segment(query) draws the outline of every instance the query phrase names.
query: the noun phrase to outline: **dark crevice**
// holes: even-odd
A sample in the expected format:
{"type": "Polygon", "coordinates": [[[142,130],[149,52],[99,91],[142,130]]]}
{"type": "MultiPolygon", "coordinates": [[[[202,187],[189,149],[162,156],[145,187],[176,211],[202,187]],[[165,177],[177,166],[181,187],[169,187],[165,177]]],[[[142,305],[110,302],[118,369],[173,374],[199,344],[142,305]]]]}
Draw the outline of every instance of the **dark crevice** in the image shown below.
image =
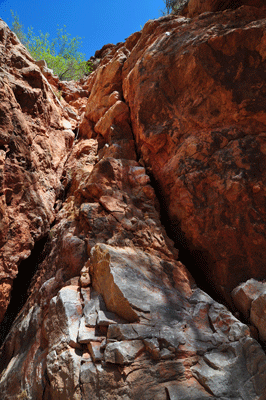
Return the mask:
{"type": "Polygon", "coordinates": [[[44,248],[47,241],[47,236],[36,242],[36,243],[30,255],[27,259],[22,261],[19,266],[19,271],[17,277],[14,279],[10,302],[2,322],[0,325],[0,346],[1,346],[7,335],[15,319],[22,308],[26,302],[28,297],[28,290],[33,277],[38,269],[38,265],[42,262],[45,256],[44,248]]]}
{"type": "MultiPolygon", "coordinates": [[[[191,274],[199,288],[209,295],[216,301],[224,305],[243,323],[247,325],[252,325],[250,320],[244,317],[236,308],[231,299],[226,292],[224,297],[214,286],[210,274],[213,263],[208,253],[195,248],[189,243],[181,229],[179,221],[171,221],[167,212],[167,205],[159,184],[153,176],[149,174],[150,179],[160,206],[160,219],[169,238],[173,240],[175,245],[179,252],[179,259],[186,267],[191,274]]],[[[257,340],[265,353],[266,353],[266,343],[262,341],[256,335],[250,334],[257,340]]],[[[211,329],[215,332],[215,330],[210,320],[209,320],[211,329]]]]}
{"type": "Polygon", "coordinates": [[[234,10],[242,6],[243,5],[243,1],[239,0],[223,0],[219,5],[217,9],[217,11],[223,11],[227,9],[234,10]]]}
{"type": "Polygon", "coordinates": [[[214,300],[227,306],[228,307],[229,305],[222,296],[215,288],[212,282],[209,272],[211,269],[212,262],[208,253],[205,251],[194,248],[187,240],[181,229],[179,221],[170,220],[167,211],[167,205],[159,184],[153,176],[149,174],[150,179],[160,205],[160,218],[161,222],[164,227],[169,238],[173,240],[175,245],[179,252],[179,259],[186,267],[194,279],[198,287],[211,296],[214,300]]]}
{"type": "Polygon", "coordinates": [[[79,125],[77,126],[73,129],[73,131],[75,135],[75,140],[79,139],[78,138],[79,130],[79,125]]]}

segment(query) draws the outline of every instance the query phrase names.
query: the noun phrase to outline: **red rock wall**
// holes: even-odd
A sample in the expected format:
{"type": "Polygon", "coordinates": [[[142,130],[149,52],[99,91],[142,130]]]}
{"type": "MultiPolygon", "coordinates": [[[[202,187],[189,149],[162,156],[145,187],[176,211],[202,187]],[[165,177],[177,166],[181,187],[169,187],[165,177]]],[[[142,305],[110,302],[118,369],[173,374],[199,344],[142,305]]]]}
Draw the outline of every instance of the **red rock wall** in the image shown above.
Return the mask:
{"type": "Polygon", "coordinates": [[[1,67],[0,74],[1,78],[0,89],[0,149],[1,187],[0,208],[1,222],[0,245],[0,322],[9,302],[12,283],[17,274],[20,262],[28,257],[35,242],[47,234],[54,219],[54,205],[60,191],[60,182],[63,166],[74,139],[72,128],[76,125],[76,121],[70,119],[47,80],[24,47],[20,43],[15,35],[9,29],[1,19],[0,24],[0,59],[1,67]]]}
{"type": "MultiPolygon", "coordinates": [[[[60,82],[45,70],[40,70],[3,22],[0,35],[5,51],[3,61],[3,112],[0,116],[3,188],[2,199],[2,267],[1,313],[5,312],[20,260],[28,256],[34,242],[48,233],[44,258],[32,280],[26,303],[14,322],[0,350],[0,387],[3,400],[13,400],[24,397],[36,400],[95,399],[153,400],[264,399],[266,387],[266,356],[256,339],[256,328],[251,329],[230,312],[197,287],[186,267],[178,260],[178,251],[168,237],[160,219],[159,204],[147,172],[154,178],[163,196],[170,219],[179,223],[191,247],[207,252],[211,261],[206,271],[212,283],[225,297],[241,281],[250,276],[263,277],[265,193],[264,153],[265,129],[265,19],[264,11],[248,6],[238,10],[200,16],[193,19],[171,16],[148,22],[141,31],[130,36],[125,43],[106,46],[95,55],[97,68],[86,81],[75,83],[60,82]],[[60,103],[55,94],[59,89],[63,94],[60,103]]],[[[259,301],[246,287],[234,290],[235,304],[244,296],[247,305],[240,311],[250,313],[264,341],[264,320],[258,324],[264,298],[260,291],[259,301]]]]}
{"type": "Polygon", "coordinates": [[[205,272],[219,291],[223,293],[249,277],[264,278],[265,274],[265,131],[266,116],[265,111],[265,11],[250,7],[243,7],[237,10],[201,16],[192,20],[183,18],[167,17],[146,24],[138,43],[127,60],[123,69],[123,83],[124,95],[130,109],[132,125],[139,153],[161,188],[170,218],[178,222],[192,248],[208,253],[210,265],[205,272]]]}

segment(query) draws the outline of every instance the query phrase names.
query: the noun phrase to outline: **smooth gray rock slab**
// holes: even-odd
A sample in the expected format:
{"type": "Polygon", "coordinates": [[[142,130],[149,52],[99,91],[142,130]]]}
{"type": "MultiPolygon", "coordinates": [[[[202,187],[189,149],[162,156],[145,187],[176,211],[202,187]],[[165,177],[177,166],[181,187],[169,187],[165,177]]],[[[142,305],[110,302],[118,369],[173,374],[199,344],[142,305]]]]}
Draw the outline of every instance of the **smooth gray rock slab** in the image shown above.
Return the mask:
{"type": "Polygon", "coordinates": [[[160,358],[163,360],[171,359],[174,358],[175,354],[171,351],[165,348],[161,350],[160,353],[160,358]]]}
{"type": "Polygon", "coordinates": [[[143,339],[156,337],[160,337],[160,327],[151,325],[137,324],[118,324],[114,325],[109,326],[107,335],[108,339],[123,340],[143,339]]]}
{"type": "Polygon", "coordinates": [[[114,313],[106,311],[99,310],[98,313],[97,321],[97,325],[102,326],[108,326],[112,324],[116,324],[120,322],[122,322],[124,321],[120,318],[114,313]]]}
{"type": "Polygon", "coordinates": [[[85,314],[84,312],[85,324],[88,327],[93,327],[95,328],[97,324],[97,319],[98,315],[95,309],[94,313],[89,314],[85,314]]]}
{"type": "Polygon", "coordinates": [[[203,386],[202,386],[194,379],[190,379],[190,381],[186,383],[178,382],[171,382],[167,383],[166,388],[166,390],[170,400],[208,400],[212,399],[215,400],[216,398],[210,394],[205,391],[203,386]]]}
{"type": "MultiPolygon", "coordinates": [[[[115,313],[129,322],[134,322],[139,321],[139,313],[149,314],[153,308],[160,310],[161,308],[167,310],[166,315],[169,314],[169,297],[165,295],[162,290],[162,283],[152,271],[156,269],[161,270],[160,259],[145,252],[127,247],[120,248],[102,244],[98,244],[91,249],[91,264],[93,279],[93,287],[103,296],[108,310],[115,313]]],[[[176,310],[177,305],[171,309],[176,310]]]]}
{"type": "Polygon", "coordinates": [[[77,339],[80,321],[82,314],[82,305],[79,291],[77,286],[66,286],[61,289],[56,296],[51,299],[49,309],[49,321],[45,322],[48,340],[54,343],[65,341],[72,347],[78,347],[77,339]]]}
{"type": "Polygon", "coordinates": [[[214,303],[214,300],[206,293],[201,290],[201,289],[198,288],[194,290],[192,295],[189,299],[189,302],[193,304],[196,304],[201,302],[204,303],[210,304],[214,303]]]}
{"type": "Polygon", "coordinates": [[[108,339],[112,339],[120,341],[125,340],[138,339],[139,335],[138,334],[133,328],[133,324],[113,324],[108,327],[107,336],[108,339]]]}
{"type": "Polygon", "coordinates": [[[100,311],[106,311],[106,307],[103,299],[101,295],[93,290],[90,293],[90,297],[88,300],[88,296],[84,301],[84,307],[83,314],[84,312],[85,322],[86,326],[91,327],[92,327],[96,326],[97,322],[97,313],[100,311]]]}
{"type": "Polygon", "coordinates": [[[203,357],[207,364],[214,369],[220,370],[224,368],[235,361],[236,356],[233,350],[234,349],[227,349],[227,351],[220,351],[217,349],[215,349],[205,354],[203,357]]]}
{"type": "Polygon", "coordinates": [[[144,349],[144,343],[140,340],[133,340],[129,341],[117,342],[107,344],[105,350],[104,355],[105,361],[110,363],[117,364],[122,364],[120,365],[127,364],[133,362],[137,355],[144,349]]]}
{"type": "Polygon", "coordinates": [[[103,336],[97,336],[94,327],[87,327],[85,324],[85,318],[83,317],[82,316],[78,333],[78,341],[79,343],[84,344],[91,342],[91,341],[96,342],[101,342],[105,339],[104,338],[103,336]]]}

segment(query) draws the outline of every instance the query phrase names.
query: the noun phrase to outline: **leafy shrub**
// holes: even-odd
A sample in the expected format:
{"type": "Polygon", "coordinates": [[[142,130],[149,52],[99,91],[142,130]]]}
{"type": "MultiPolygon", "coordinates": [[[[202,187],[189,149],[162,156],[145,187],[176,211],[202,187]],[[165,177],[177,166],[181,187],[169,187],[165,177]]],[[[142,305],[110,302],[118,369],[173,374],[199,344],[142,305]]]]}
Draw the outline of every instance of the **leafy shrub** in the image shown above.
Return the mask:
{"type": "Polygon", "coordinates": [[[165,14],[176,13],[182,9],[188,1],[189,0],[164,0],[165,6],[165,11],[163,12],[164,16],[165,14]]]}
{"type": "Polygon", "coordinates": [[[46,61],[48,68],[52,69],[58,76],[60,80],[77,80],[81,78],[86,74],[89,74],[92,70],[92,66],[90,62],[85,61],[85,55],[78,51],[82,43],[80,37],[76,37],[70,38],[71,35],[66,32],[66,26],[57,29],[57,36],[50,41],[48,33],[39,32],[39,36],[35,35],[32,27],[28,29],[27,33],[25,34],[23,25],[20,23],[18,15],[11,11],[13,19],[12,25],[12,29],[16,34],[21,42],[28,50],[35,60],[39,60],[43,59],[46,61]]]}

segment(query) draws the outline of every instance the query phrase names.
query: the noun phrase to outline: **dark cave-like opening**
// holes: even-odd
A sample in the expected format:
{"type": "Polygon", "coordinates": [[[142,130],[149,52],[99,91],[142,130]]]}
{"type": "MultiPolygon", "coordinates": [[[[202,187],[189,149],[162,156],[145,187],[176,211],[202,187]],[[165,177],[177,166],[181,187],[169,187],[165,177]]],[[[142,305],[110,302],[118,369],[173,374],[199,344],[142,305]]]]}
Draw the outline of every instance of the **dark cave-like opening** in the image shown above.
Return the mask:
{"type": "Polygon", "coordinates": [[[19,266],[19,271],[17,277],[14,279],[10,302],[2,322],[0,325],[0,347],[5,339],[16,317],[26,302],[28,295],[28,290],[30,286],[31,281],[38,268],[38,265],[43,261],[44,257],[44,248],[47,241],[47,236],[38,241],[33,248],[29,257],[21,262],[19,266]]]}

